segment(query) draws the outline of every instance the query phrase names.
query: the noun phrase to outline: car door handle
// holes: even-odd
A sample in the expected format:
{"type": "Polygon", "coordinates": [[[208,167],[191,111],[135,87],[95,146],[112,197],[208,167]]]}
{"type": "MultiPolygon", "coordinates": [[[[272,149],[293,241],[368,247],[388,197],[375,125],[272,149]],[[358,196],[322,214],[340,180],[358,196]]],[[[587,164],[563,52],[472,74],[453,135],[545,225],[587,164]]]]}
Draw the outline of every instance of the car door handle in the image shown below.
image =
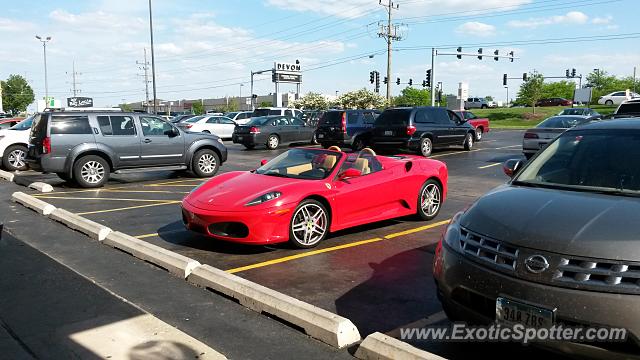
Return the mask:
{"type": "Polygon", "coordinates": [[[144,139],[143,142],[146,143],[151,143],[152,141],[153,140],[146,138],[148,139],[144,139]]]}

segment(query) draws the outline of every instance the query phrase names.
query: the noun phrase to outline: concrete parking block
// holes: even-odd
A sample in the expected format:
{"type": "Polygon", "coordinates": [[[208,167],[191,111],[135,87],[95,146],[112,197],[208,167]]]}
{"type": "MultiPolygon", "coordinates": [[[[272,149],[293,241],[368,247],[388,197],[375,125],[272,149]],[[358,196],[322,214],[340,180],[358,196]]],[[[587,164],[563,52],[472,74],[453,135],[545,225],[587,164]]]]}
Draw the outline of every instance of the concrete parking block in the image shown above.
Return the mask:
{"type": "Polygon", "coordinates": [[[315,306],[263,286],[204,264],[196,269],[188,276],[188,281],[196,285],[209,288],[238,300],[240,304],[258,312],[268,313],[304,329],[306,334],[337,348],[348,346],[361,340],[359,331],[350,320],[315,306]]]}
{"type": "Polygon", "coordinates": [[[28,187],[39,191],[45,193],[52,192],[54,191],[53,187],[49,184],[48,184],[41,182],[35,182],[30,184],[29,183],[28,187]]]}
{"type": "Polygon", "coordinates": [[[398,359],[409,360],[444,360],[445,358],[439,356],[416,348],[402,341],[381,333],[376,332],[366,337],[359,346],[356,351],[354,356],[359,359],[366,360],[394,360],[398,359]]]}
{"type": "Polygon", "coordinates": [[[192,259],[128,235],[120,232],[111,232],[106,238],[103,243],[126,252],[134,256],[163,268],[175,275],[185,278],[190,275],[192,271],[200,265],[200,263],[192,259]]]}
{"type": "Polygon", "coordinates": [[[12,195],[12,201],[19,203],[41,214],[47,216],[51,214],[56,208],[52,205],[45,202],[30,195],[26,194],[22,192],[14,192],[12,195]]]}
{"type": "Polygon", "coordinates": [[[14,174],[6,171],[0,170],[0,178],[1,178],[8,181],[14,181],[14,174]]]}
{"type": "Polygon", "coordinates": [[[79,231],[96,240],[103,241],[111,231],[111,229],[107,227],[62,209],[57,208],[48,216],[52,219],[60,222],[75,230],[79,231]]]}

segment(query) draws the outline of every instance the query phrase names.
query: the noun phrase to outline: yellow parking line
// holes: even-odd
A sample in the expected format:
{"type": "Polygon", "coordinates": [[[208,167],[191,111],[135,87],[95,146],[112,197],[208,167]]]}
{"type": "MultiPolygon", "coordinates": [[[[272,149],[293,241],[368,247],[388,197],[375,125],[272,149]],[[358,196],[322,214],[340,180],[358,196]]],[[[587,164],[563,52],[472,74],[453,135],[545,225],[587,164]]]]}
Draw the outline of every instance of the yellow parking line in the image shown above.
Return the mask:
{"type": "MultiPolygon", "coordinates": [[[[150,234],[146,234],[135,236],[133,237],[140,239],[155,237],[157,237],[161,235],[158,233],[148,233],[150,234]]],[[[181,232],[185,231],[185,229],[182,229],[178,230],[174,230],[163,232],[163,234],[168,234],[181,232]]]]}
{"type": "Polygon", "coordinates": [[[149,202],[165,202],[171,200],[164,200],[160,199],[158,200],[144,199],[122,198],[115,198],[81,197],[73,197],[51,196],[40,196],[40,198],[49,199],[53,199],[76,200],[93,200],[116,201],[126,201],[149,202]]]}
{"type": "Polygon", "coordinates": [[[158,190],[103,190],[106,192],[127,193],[151,193],[170,194],[188,194],[189,192],[178,191],[158,190]]]}
{"type": "Polygon", "coordinates": [[[200,184],[169,184],[167,185],[146,185],[144,186],[155,187],[194,187],[200,184]]]}
{"type": "Polygon", "coordinates": [[[374,238],[336,246],[327,248],[310,251],[294,255],[284,257],[263,262],[226,270],[229,273],[236,273],[244,271],[290,261],[319,254],[358,246],[377,242],[429,229],[443,225],[449,222],[450,220],[446,220],[420,227],[396,233],[393,233],[380,238],[374,238]]]}
{"type": "Polygon", "coordinates": [[[123,186],[120,186],[122,187],[104,188],[90,189],[80,190],[64,191],[45,193],[39,193],[33,194],[34,197],[38,197],[63,194],[80,193],[91,192],[112,191],[118,189],[123,189],[127,187],[123,186]]]}
{"type": "Polygon", "coordinates": [[[166,202],[159,203],[153,204],[151,204],[136,206],[120,208],[102,210],[86,212],[78,213],[75,214],[77,215],[87,215],[103,213],[120,211],[136,209],[150,207],[160,206],[181,203],[181,201],[168,201],[166,202]]]}
{"type": "Polygon", "coordinates": [[[496,163],[495,163],[483,166],[478,167],[478,169],[484,169],[500,165],[503,163],[498,162],[496,163]]]}
{"type": "Polygon", "coordinates": [[[521,147],[521,145],[510,145],[512,146],[507,146],[496,148],[495,149],[497,150],[502,149],[506,149],[518,147],[521,147]]]}

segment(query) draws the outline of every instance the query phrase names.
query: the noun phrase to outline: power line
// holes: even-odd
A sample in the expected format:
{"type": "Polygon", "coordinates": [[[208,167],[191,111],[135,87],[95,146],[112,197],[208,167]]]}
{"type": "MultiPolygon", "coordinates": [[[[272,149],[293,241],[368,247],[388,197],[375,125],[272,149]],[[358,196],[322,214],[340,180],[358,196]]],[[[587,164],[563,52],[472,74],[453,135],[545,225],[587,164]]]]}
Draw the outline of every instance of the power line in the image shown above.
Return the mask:
{"type": "Polygon", "coordinates": [[[66,74],[71,76],[71,83],[72,87],[71,91],[72,91],[74,97],[75,97],[82,91],[77,88],[80,83],[77,82],[77,76],[82,75],[82,74],[76,71],[75,66],[75,61],[73,61],[72,64],[72,70],[71,75],[67,71],[66,74]]]}
{"type": "Polygon", "coordinates": [[[150,81],[148,77],[149,63],[147,60],[147,57],[146,48],[144,48],[144,58],[143,62],[136,61],[136,64],[139,65],[139,69],[143,70],[145,74],[141,75],[144,76],[145,90],[145,98],[146,102],[145,103],[147,107],[149,104],[149,85],[150,81]]]}
{"type": "Polygon", "coordinates": [[[392,48],[392,41],[400,41],[402,38],[399,33],[399,25],[395,24],[392,24],[392,11],[399,9],[399,4],[395,4],[392,0],[387,0],[387,4],[383,4],[381,0],[379,0],[379,5],[384,6],[387,13],[387,26],[380,24],[379,29],[378,36],[385,39],[387,44],[387,71],[386,96],[387,101],[389,101],[391,96],[391,70],[392,48]]]}

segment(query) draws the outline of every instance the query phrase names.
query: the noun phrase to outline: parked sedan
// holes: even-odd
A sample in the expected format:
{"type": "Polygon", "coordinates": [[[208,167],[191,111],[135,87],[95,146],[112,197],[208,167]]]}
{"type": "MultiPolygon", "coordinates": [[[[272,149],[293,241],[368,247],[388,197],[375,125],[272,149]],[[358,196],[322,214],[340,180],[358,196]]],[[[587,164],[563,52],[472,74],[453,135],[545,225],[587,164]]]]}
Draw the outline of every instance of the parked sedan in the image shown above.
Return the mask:
{"type": "Polygon", "coordinates": [[[570,106],[574,103],[572,102],[574,101],[562,98],[549,98],[545,99],[541,99],[536,102],[535,106],[539,107],[558,106],[570,106]]]}
{"type": "Polygon", "coordinates": [[[252,149],[258,145],[265,145],[269,149],[276,149],[280,144],[297,143],[308,143],[312,141],[315,129],[298,118],[288,116],[274,115],[275,116],[254,117],[248,123],[236,127],[232,138],[234,143],[238,143],[243,145],[248,149],[252,149]]]}
{"type": "Polygon", "coordinates": [[[29,142],[29,135],[33,120],[33,116],[32,116],[7,129],[0,130],[0,159],[3,168],[9,171],[24,171],[28,169],[28,166],[25,160],[27,151],[27,145],[29,142]]]}
{"type": "Polygon", "coordinates": [[[559,135],[568,129],[581,124],[591,121],[591,118],[586,116],[554,116],[544,120],[535,127],[525,131],[523,141],[523,153],[527,159],[531,158],[536,153],[559,135]]]}
{"type": "Polygon", "coordinates": [[[630,98],[636,98],[640,97],[640,95],[636,93],[632,92],[629,93],[629,98],[626,91],[617,91],[606,95],[601,96],[598,100],[598,104],[611,106],[614,105],[618,105],[630,98]]]}
{"type": "Polygon", "coordinates": [[[640,120],[623,119],[594,123],[568,130],[524,166],[518,159],[505,162],[505,171],[514,179],[479,198],[473,205],[453,217],[436,248],[432,271],[444,310],[450,320],[508,327],[519,325],[528,329],[557,327],[625,329],[625,336],[619,341],[545,341],[536,344],[557,349],[578,358],[621,359],[636,359],[640,351],[640,224],[637,219],[640,209],[640,120]]]}
{"type": "Polygon", "coordinates": [[[188,132],[199,132],[213,134],[223,139],[231,139],[236,125],[235,121],[223,116],[197,116],[177,124],[177,126],[188,132]]]}
{"type": "Polygon", "coordinates": [[[197,116],[193,114],[183,114],[181,115],[177,115],[172,118],[171,119],[170,121],[175,124],[179,123],[188,119],[197,116]]]}

